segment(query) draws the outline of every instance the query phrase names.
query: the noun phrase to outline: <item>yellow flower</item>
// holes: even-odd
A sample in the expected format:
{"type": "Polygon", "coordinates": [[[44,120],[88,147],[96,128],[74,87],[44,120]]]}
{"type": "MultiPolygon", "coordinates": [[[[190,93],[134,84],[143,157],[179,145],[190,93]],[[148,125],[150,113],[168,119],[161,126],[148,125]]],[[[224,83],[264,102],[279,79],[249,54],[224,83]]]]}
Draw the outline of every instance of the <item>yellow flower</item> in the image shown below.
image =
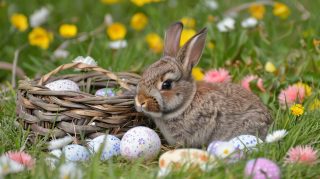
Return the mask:
{"type": "Polygon", "coordinates": [[[291,114],[293,114],[295,116],[301,116],[304,112],[304,107],[300,104],[295,104],[290,107],[291,114]]]}
{"type": "Polygon", "coordinates": [[[130,23],[131,27],[135,30],[140,31],[144,29],[148,22],[148,19],[146,15],[142,13],[139,12],[139,13],[134,14],[132,18],[131,17],[131,21],[130,23]]]}
{"type": "Polygon", "coordinates": [[[192,70],[192,74],[193,78],[197,81],[199,81],[203,80],[204,76],[204,75],[201,68],[197,67],[194,67],[192,70]]]}
{"type": "Polygon", "coordinates": [[[180,45],[181,46],[182,46],[192,37],[196,34],[196,31],[192,29],[184,29],[181,34],[180,45]]]}
{"type": "Polygon", "coordinates": [[[320,44],[320,40],[316,39],[313,39],[313,44],[316,49],[320,44]]]}
{"type": "Polygon", "coordinates": [[[318,99],[314,99],[311,103],[309,107],[309,108],[311,111],[318,110],[320,109],[320,100],[318,99]]]}
{"type": "Polygon", "coordinates": [[[114,23],[110,25],[107,29],[107,33],[111,40],[119,40],[124,39],[125,36],[127,31],[125,26],[123,24],[119,23],[114,23]]]}
{"type": "Polygon", "coordinates": [[[152,2],[152,0],[131,0],[131,2],[138,6],[140,6],[140,7],[148,3],[152,2]]]}
{"type": "Polygon", "coordinates": [[[77,34],[77,26],[72,24],[62,24],[59,29],[59,32],[62,37],[67,38],[71,38],[76,36],[77,34]]]}
{"type": "Polygon", "coordinates": [[[185,27],[190,28],[194,28],[196,23],[195,19],[193,18],[183,17],[181,20],[181,21],[185,27]]]}
{"type": "Polygon", "coordinates": [[[214,22],[215,21],[215,17],[212,15],[208,15],[207,20],[207,22],[214,22]]]}
{"type": "Polygon", "coordinates": [[[153,52],[158,53],[162,52],[163,48],[163,41],[159,35],[155,33],[150,33],[146,35],[145,39],[148,44],[149,47],[153,52]]]}
{"type": "Polygon", "coordinates": [[[104,4],[109,4],[107,5],[111,4],[115,4],[120,2],[120,0],[99,0],[104,4]]]}
{"type": "Polygon", "coordinates": [[[276,68],[272,62],[267,62],[265,65],[265,71],[270,72],[268,73],[272,73],[276,71],[276,68]]]}
{"type": "Polygon", "coordinates": [[[283,4],[284,3],[275,2],[273,10],[273,14],[276,16],[280,17],[281,19],[285,19],[289,16],[290,12],[290,10],[287,5],[283,4]]]}
{"type": "Polygon", "coordinates": [[[264,5],[258,4],[254,4],[249,7],[249,12],[251,16],[259,20],[262,19],[263,19],[265,12],[266,11],[264,5]]]}
{"type": "Polygon", "coordinates": [[[27,30],[28,26],[28,21],[26,16],[22,14],[13,14],[10,19],[11,20],[11,24],[17,29],[20,31],[24,31],[27,30]]]}
{"type": "Polygon", "coordinates": [[[215,44],[213,42],[209,41],[207,44],[208,49],[214,49],[215,48],[215,44]]]}
{"type": "Polygon", "coordinates": [[[47,49],[48,48],[50,43],[53,39],[53,34],[45,29],[41,27],[36,27],[29,33],[28,38],[30,45],[37,46],[43,49],[47,49]]]}
{"type": "Polygon", "coordinates": [[[308,85],[304,83],[300,82],[299,82],[295,84],[297,87],[301,87],[304,88],[305,92],[305,94],[307,97],[311,96],[312,92],[312,88],[308,85]]]}
{"type": "Polygon", "coordinates": [[[154,2],[159,2],[162,0],[131,0],[131,2],[138,6],[140,6],[140,7],[146,4],[154,2]]]}

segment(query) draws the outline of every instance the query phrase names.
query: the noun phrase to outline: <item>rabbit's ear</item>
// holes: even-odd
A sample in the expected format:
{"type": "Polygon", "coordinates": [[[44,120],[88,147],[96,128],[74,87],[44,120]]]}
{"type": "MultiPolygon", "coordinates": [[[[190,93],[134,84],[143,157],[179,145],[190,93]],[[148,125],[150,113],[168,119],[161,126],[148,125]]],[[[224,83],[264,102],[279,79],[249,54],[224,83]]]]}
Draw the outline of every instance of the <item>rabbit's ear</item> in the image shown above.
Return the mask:
{"type": "Polygon", "coordinates": [[[180,49],[176,59],[180,62],[183,66],[184,71],[189,74],[194,66],[198,63],[202,54],[205,44],[207,32],[207,30],[208,29],[204,28],[194,36],[180,49]]]}
{"type": "Polygon", "coordinates": [[[167,56],[176,57],[177,53],[178,53],[179,49],[181,34],[183,28],[183,24],[181,22],[177,22],[173,24],[167,29],[167,30],[165,34],[164,51],[164,56],[167,56]]]}

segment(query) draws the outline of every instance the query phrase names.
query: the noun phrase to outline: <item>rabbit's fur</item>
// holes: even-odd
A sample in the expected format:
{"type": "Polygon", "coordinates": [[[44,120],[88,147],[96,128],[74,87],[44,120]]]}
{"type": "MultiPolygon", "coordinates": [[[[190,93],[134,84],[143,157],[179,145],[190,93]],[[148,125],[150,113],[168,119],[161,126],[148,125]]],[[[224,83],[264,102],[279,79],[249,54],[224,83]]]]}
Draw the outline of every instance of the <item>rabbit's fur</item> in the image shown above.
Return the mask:
{"type": "Polygon", "coordinates": [[[186,43],[183,47],[179,48],[180,37],[183,25],[179,22],[170,26],[166,33],[163,57],[144,71],[141,81],[138,83],[135,100],[136,110],[142,112],[152,118],[169,144],[174,145],[180,145],[190,147],[200,147],[208,144],[214,140],[227,140],[242,134],[248,134],[257,135],[262,138],[267,134],[268,127],[272,122],[272,118],[266,106],[264,106],[257,96],[237,84],[227,83],[215,83],[195,82],[192,77],[191,72],[193,67],[198,63],[205,45],[207,30],[203,29],[186,43]]]}

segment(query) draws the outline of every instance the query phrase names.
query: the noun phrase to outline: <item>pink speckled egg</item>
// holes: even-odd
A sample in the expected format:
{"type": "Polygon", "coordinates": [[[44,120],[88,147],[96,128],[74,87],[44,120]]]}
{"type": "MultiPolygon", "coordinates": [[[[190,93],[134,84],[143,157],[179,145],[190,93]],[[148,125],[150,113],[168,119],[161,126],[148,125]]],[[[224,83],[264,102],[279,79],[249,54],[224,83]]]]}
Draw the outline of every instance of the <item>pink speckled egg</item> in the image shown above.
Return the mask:
{"type": "Polygon", "coordinates": [[[280,173],[281,175],[280,169],[277,164],[270,160],[265,158],[259,158],[257,159],[251,160],[247,162],[245,169],[245,176],[250,177],[251,177],[254,179],[280,179],[280,173]]]}
{"type": "Polygon", "coordinates": [[[161,144],[160,138],[159,137],[155,131],[147,127],[139,126],[133,128],[126,132],[121,140],[120,145],[120,152],[123,157],[130,160],[141,158],[145,160],[151,160],[155,158],[158,154],[160,150],[161,144]]]}

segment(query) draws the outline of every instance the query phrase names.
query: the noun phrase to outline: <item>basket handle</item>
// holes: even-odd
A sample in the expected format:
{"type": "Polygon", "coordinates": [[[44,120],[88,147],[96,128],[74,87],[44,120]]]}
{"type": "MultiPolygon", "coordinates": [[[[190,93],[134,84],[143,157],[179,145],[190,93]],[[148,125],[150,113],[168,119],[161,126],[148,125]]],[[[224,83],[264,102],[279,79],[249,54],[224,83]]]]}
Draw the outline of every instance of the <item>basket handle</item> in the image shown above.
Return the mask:
{"type": "Polygon", "coordinates": [[[111,79],[117,81],[120,85],[122,87],[129,90],[130,89],[128,85],[120,79],[113,73],[107,70],[101,68],[97,66],[94,66],[79,62],[77,63],[71,63],[65,64],[60,66],[43,76],[41,78],[38,83],[38,85],[42,86],[51,76],[56,74],[63,70],[74,68],[75,69],[83,69],[90,70],[94,71],[99,72],[105,75],[111,79]]]}

